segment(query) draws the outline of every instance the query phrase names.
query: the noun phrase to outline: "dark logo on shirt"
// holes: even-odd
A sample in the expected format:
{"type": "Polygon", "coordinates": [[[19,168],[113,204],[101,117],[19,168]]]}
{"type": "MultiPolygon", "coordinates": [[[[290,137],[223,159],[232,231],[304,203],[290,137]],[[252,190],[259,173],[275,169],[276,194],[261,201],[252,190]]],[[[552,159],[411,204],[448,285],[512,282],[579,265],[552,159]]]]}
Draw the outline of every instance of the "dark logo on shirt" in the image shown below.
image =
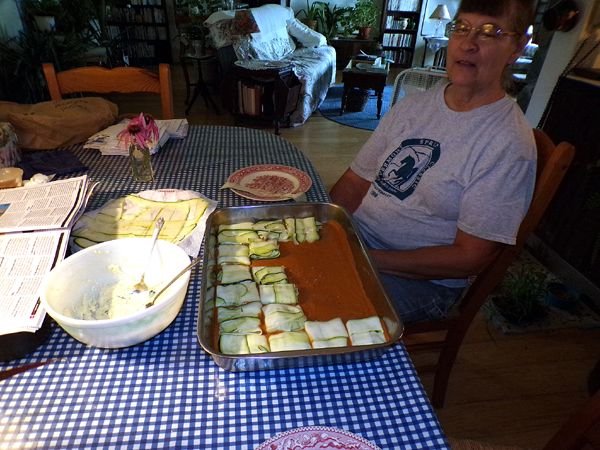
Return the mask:
{"type": "Polygon", "coordinates": [[[375,186],[385,192],[402,200],[411,195],[414,191],[424,173],[438,161],[440,154],[440,144],[436,141],[425,139],[409,139],[402,142],[400,146],[390,154],[382,166],[375,181],[375,186]]]}

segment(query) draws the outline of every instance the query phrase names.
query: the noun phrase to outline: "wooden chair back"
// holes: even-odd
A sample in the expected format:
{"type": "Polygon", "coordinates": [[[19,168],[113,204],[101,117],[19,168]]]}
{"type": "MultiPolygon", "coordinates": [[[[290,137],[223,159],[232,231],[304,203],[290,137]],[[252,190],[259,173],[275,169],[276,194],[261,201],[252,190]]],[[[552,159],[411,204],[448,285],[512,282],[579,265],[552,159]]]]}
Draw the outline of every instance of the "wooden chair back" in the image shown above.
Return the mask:
{"type": "Polygon", "coordinates": [[[426,351],[439,351],[439,356],[436,364],[422,369],[435,371],[433,391],[431,400],[434,407],[443,407],[450,373],[463,340],[475,316],[488,297],[503,279],[507,270],[522,250],[527,237],[535,229],[555,194],[573,158],[575,150],[573,145],[563,142],[556,146],[544,132],[538,129],[534,129],[538,158],[536,183],[532,201],[528,211],[522,222],[518,233],[516,246],[504,246],[495,260],[484,269],[465,292],[452,313],[445,319],[441,320],[420,322],[407,325],[403,338],[409,352],[426,351]]]}
{"type": "Polygon", "coordinates": [[[577,412],[568,419],[559,430],[543,448],[543,450],[571,450],[600,449],[600,391],[597,391],[591,398],[587,400],[582,409],[577,412]]]}
{"type": "Polygon", "coordinates": [[[161,102],[162,119],[174,119],[174,112],[172,90],[171,70],[169,64],[160,64],[158,74],[141,68],[129,67],[119,67],[111,69],[97,66],[91,66],[76,68],[59,72],[55,71],[54,65],[50,63],[43,63],[43,69],[51,99],[60,101],[64,95],[86,93],[108,94],[113,93],[150,93],[159,95],[161,102]]]}

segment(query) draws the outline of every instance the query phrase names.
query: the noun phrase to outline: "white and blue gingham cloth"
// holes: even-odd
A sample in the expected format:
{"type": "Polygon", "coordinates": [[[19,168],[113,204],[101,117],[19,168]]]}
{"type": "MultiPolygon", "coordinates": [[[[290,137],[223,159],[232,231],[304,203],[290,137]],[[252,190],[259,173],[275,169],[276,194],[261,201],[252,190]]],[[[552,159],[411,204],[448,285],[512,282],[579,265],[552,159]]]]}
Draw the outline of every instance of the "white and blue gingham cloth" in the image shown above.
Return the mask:
{"type": "MultiPolygon", "coordinates": [[[[202,449],[252,449],[277,433],[294,428],[319,425],[340,428],[359,435],[385,450],[448,448],[443,432],[403,345],[395,344],[378,359],[360,363],[250,372],[227,372],[217,366],[198,344],[196,334],[200,276],[197,268],[191,280],[184,306],[174,323],[162,333],[145,343],[125,349],[108,350],[86,347],[55,326],[50,339],[35,352],[20,360],[0,364],[1,370],[52,358],[54,362],[0,381],[0,449],[27,448],[159,449],[163,448],[202,449]]],[[[103,182],[95,190],[89,210],[103,205],[108,199],[147,189],[174,188],[194,190],[219,201],[219,206],[232,206],[256,203],[219,188],[233,171],[246,166],[269,163],[291,165],[307,172],[314,182],[307,196],[308,201],[328,201],[327,194],[316,172],[305,156],[283,138],[262,131],[232,127],[192,126],[187,140],[170,142],[152,159],[156,172],[156,181],[149,184],[132,182],[126,158],[101,156],[95,151],[73,150],[89,168],[90,179],[103,182]]]]}

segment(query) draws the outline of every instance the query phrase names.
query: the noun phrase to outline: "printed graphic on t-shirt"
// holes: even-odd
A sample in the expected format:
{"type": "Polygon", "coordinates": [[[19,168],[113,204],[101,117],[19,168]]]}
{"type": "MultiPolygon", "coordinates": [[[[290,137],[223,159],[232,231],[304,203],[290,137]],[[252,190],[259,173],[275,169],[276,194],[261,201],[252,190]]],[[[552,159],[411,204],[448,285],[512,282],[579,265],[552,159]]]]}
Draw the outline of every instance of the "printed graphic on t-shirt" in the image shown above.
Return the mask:
{"type": "Polygon", "coordinates": [[[386,196],[386,194],[394,196],[401,200],[405,199],[413,193],[424,173],[438,161],[440,154],[440,143],[436,141],[428,139],[407,139],[401,143],[399,147],[391,153],[382,166],[374,183],[374,186],[378,192],[386,196]]]}

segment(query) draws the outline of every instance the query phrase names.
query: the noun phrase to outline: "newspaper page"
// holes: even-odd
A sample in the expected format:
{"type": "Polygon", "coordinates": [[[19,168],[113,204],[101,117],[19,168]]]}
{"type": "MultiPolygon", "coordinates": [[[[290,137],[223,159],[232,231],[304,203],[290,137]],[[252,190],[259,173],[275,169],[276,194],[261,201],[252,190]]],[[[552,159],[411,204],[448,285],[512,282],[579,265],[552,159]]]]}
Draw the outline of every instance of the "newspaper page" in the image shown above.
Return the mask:
{"type": "MultiPolygon", "coordinates": [[[[129,120],[125,120],[115,125],[110,126],[92,135],[84,144],[84,148],[89,149],[95,149],[100,151],[102,155],[114,155],[129,156],[128,148],[123,141],[119,139],[118,134],[126,128],[129,120]]],[[[151,155],[157,153],[160,149],[167,142],[169,138],[181,139],[187,136],[189,124],[186,119],[173,119],[171,120],[157,120],[156,122],[159,132],[159,139],[149,149],[151,155]]]]}
{"type": "Polygon", "coordinates": [[[45,312],[39,302],[39,291],[45,275],[64,258],[68,243],[69,230],[50,230],[31,233],[17,233],[0,235],[0,335],[19,332],[35,332],[40,328],[45,317],[45,312]]]}
{"type": "Polygon", "coordinates": [[[66,228],[70,227],[80,214],[87,199],[87,176],[84,176],[55,181],[43,184],[0,190],[0,233],[4,233],[66,228]]]}

